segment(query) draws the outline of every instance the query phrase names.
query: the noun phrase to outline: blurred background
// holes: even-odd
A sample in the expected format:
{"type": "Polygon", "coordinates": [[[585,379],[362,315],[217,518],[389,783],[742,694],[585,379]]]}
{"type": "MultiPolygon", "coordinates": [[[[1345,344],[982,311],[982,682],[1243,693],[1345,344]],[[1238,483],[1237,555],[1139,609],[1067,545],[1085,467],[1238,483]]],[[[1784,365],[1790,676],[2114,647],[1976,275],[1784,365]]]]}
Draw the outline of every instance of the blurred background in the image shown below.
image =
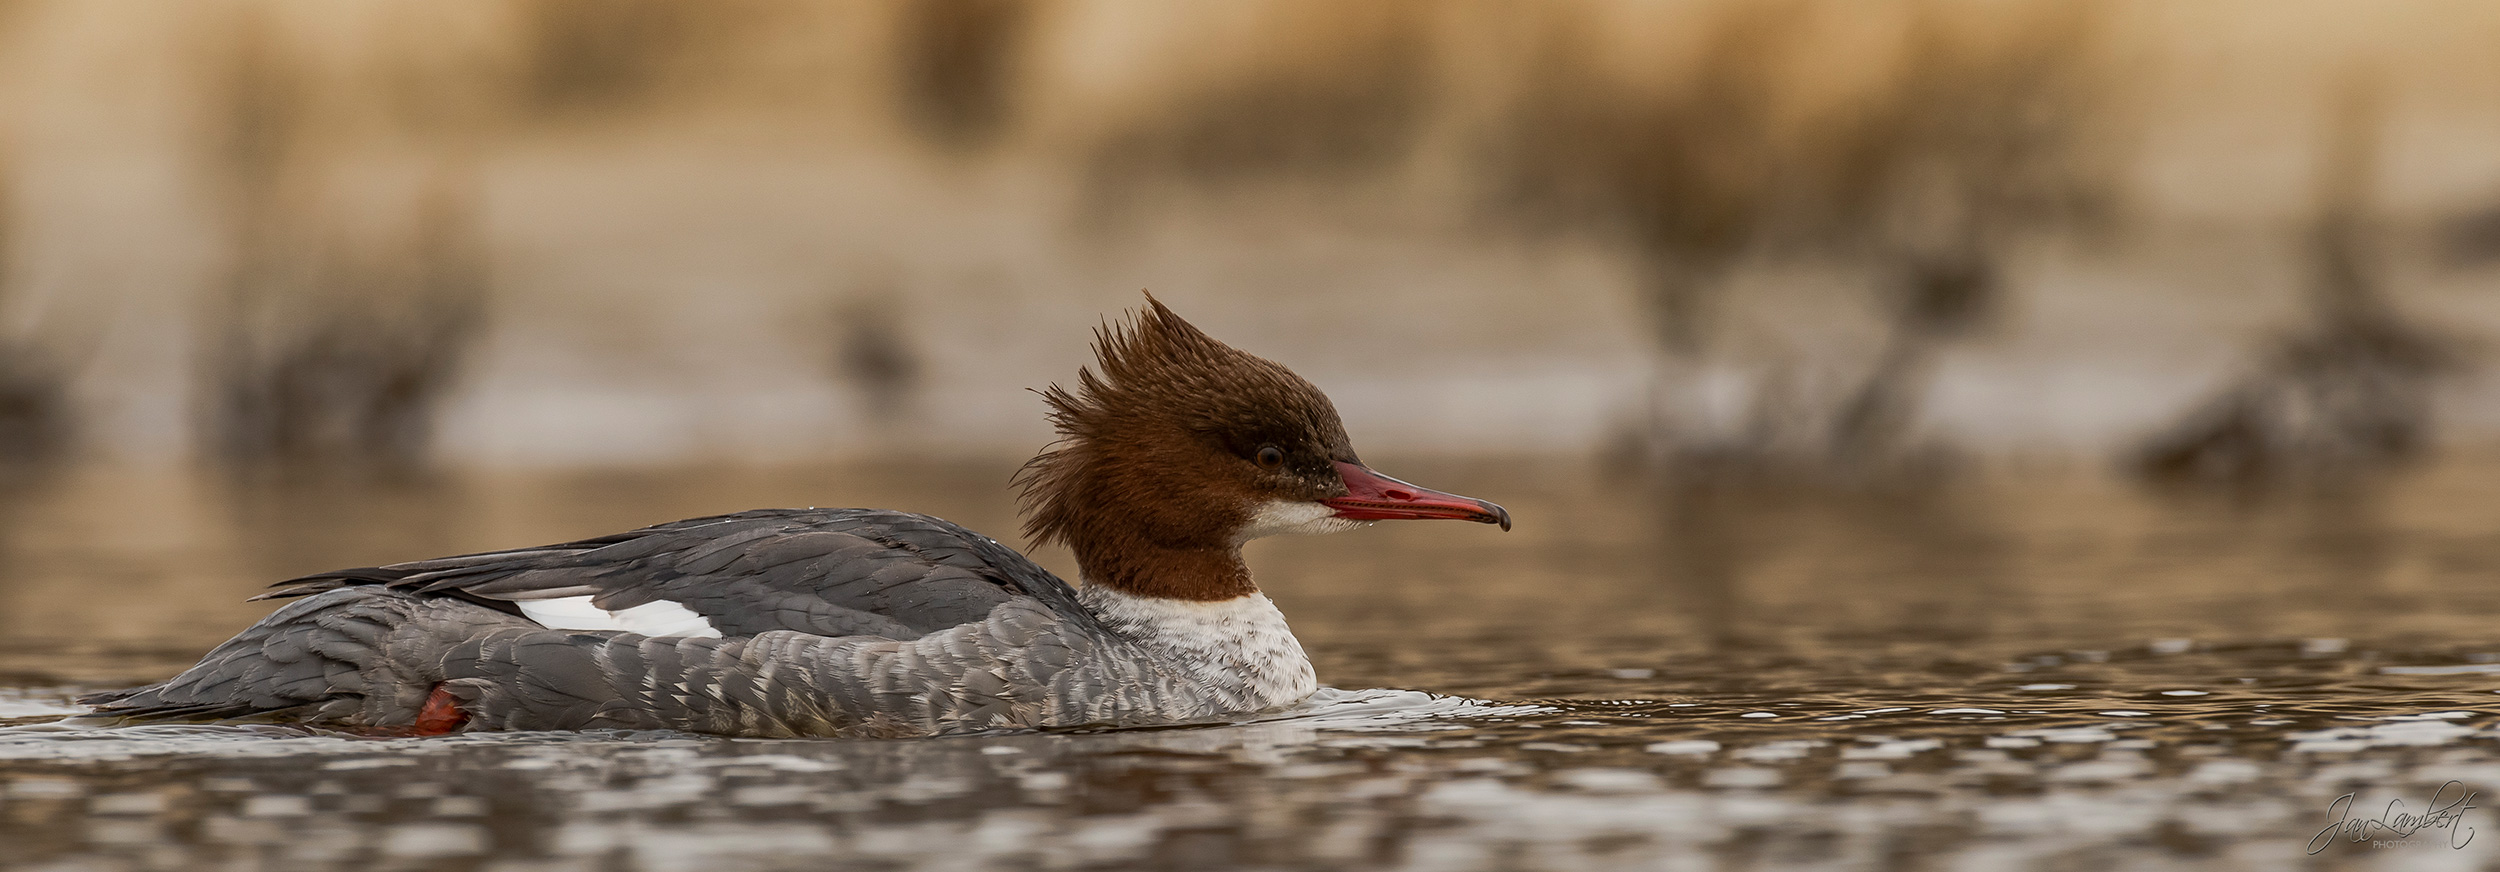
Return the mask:
{"type": "Polygon", "coordinates": [[[1370,453],[1595,457],[1678,469],[1858,477],[1990,462],[2062,464],[2201,481],[2358,469],[2500,437],[2500,388],[2477,376],[2480,344],[2500,329],[2500,7],[2474,2],[2016,2],[2012,0],[1234,3],[1205,7],[1124,0],[924,0],[818,5],[710,0],[10,2],[0,7],[0,451],[13,461],[419,469],[805,462],[851,457],[1022,458],[1049,438],[1030,388],[1073,375],[1091,327],[1154,292],[1214,334],[1292,366],[1330,391],[1370,453]]]}

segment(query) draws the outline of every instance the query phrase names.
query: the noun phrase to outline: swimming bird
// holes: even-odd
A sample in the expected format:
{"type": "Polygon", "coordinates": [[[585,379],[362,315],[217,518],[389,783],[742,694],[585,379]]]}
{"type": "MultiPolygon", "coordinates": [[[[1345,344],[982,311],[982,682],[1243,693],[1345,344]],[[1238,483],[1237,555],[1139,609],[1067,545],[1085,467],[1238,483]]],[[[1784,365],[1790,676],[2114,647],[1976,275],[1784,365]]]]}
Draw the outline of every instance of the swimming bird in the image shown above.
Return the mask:
{"type": "Polygon", "coordinates": [[[265,597],[294,599],[167,682],[81,700],[109,722],[292,722],[402,736],[485,730],[666,729],[749,737],[915,737],[1002,729],[1212,723],[1297,704],[1319,686],[1305,651],[1242,561],[1241,545],[1262,535],[1333,532],[1391,519],[1455,519],[1511,526],[1500,505],[1411,485],[1371,470],[1358,458],[1328,397],[1288,369],[1210,338],[1149,295],[1142,311],[1096,331],[1096,366],[1041,392],[1059,437],[1016,475],[1027,536],[1073,550],[1082,584],[1073,587],[997,541],[935,517],[877,509],[765,509],[687,520],[573,542],[328,572],[280,582],[265,597]]]}

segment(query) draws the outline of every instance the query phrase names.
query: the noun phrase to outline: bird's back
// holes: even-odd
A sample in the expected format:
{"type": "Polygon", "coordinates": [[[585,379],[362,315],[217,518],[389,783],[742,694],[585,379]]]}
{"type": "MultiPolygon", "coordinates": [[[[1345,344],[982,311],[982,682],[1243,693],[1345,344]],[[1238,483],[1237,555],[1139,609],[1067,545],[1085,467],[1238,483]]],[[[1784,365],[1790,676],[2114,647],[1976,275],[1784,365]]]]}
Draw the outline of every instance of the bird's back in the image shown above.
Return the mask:
{"type": "Polygon", "coordinates": [[[1111,638],[1066,583],[992,539],[926,515],[866,509],[757,510],[682,521],[567,543],[317,574],[279,583],[267,597],[299,597],[167,683],[90,699],[99,716],[125,719],[271,719],[385,729],[413,725],[438,691],[477,726],[496,729],[675,728],[750,735],[909,734],[1039,724],[1080,714],[1048,711],[1067,665],[1111,638]]]}

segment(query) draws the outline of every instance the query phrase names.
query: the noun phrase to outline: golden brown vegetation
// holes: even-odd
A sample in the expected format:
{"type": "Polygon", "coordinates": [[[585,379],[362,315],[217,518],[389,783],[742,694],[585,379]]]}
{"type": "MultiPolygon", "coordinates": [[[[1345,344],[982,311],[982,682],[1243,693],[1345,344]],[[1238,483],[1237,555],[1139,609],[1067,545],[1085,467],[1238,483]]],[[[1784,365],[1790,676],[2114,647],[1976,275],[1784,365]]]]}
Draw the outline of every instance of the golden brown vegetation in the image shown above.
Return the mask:
{"type": "Polygon", "coordinates": [[[2304,249],[2309,255],[2309,322],[2277,337],[2249,373],[2143,444],[2134,463],[2142,474],[2167,482],[2201,481],[2246,484],[2319,476],[2337,477],[2383,469],[2417,458],[2428,448],[2435,419],[2431,394],[2440,379],[2465,367],[2460,340],[2414,323],[2399,310],[2385,286],[2383,232],[2373,217],[2369,192],[2379,171],[2383,125],[2380,86],[2374,77],[2355,72],[2335,98],[2318,172],[2320,193],[2304,249]]]}
{"type": "Polygon", "coordinates": [[[1711,302],[1733,270],[1750,259],[1838,259],[1868,271],[1891,319],[1883,348],[1835,407],[1778,409],[1782,396],[1756,396],[1748,444],[1668,445],[1689,462],[1696,451],[1747,464],[1766,459],[1863,470],[1899,460],[1937,349],[1984,327],[2007,293],[2001,263],[2028,235],[2052,226],[2072,227],[2108,210],[2115,188],[2105,154],[2112,120],[2102,102],[2113,76],[2100,53],[2094,7],[2078,4],[1983,9],[1913,2],[1882,63],[1846,79],[1867,84],[1834,96],[1807,88],[1792,69],[1829,48],[1812,43],[1811,17],[1834,9],[1803,2],[1728,4],[1709,23],[1689,71],[1668,82],[1626,82],[1583,63],[1579,36],[1564,34],[1546,54],[1499,153],[1507,182],[1494,208],[1542,224],[1618,235],[1646,266],[1642,297],[1664,354],[1691,359],[1710,352],[1711,302]],[[1771,446],[1803,444],[1817,457],[1754,457],[1771,446]],[[1760,431],[1797,426],[1821,432],[1803,438],[1760,431]]]}
{"type": "Polygon", "coordinates": [[[202,424],[216,455],[238,462],[410,468],[423,459],[434,412],[480,326],[486,294],[485,266],[475,235],[473,208],[456,171],[438,173],[387,242],[360,239],[333,203],[312,83],[302,64],[258,29],[248,29],[226,62],[224,124],[211,165],[222,171],[234,257],[227,292],[211,314],[202,424]]]}

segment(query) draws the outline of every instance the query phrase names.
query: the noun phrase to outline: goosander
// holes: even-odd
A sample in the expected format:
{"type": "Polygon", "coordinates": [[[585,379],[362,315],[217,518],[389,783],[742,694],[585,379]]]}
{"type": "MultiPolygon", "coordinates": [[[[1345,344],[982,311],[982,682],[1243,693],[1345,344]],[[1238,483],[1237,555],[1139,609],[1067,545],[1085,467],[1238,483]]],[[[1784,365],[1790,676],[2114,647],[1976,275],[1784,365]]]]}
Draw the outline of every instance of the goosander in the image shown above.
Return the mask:
{"type": "Polygon", "coordinates": [[[1247,540],[1275,534],[1333,532],[1388,519],[1457,519],[1511,526],[1507,511],[1486,501],[1425,489],[1373,472],[1358,459],[1329,398],[1291,370],[1210,338],[1148,295],[1145,310],[1096,332],[1097,369],[1080,368],[1075,387],[1042,391],[1059,438],[1015,476],[1028,537],[1072,549],[1083,584],[1073,587],[996,541],[935,517],[877,509],[766,509],[688,520],[561,544],[322,573],[277,583],[264,597],[296,598],[165,683],[82,699],[108,722],[294,722],[405,736],[484,730],[668,729],[744,737],[914,737],[1001,729],[1206,723],[1293,705],[1318,689],[1312,666],[1278,610],[1254,583],[1239,551],[1247,540]]]}

